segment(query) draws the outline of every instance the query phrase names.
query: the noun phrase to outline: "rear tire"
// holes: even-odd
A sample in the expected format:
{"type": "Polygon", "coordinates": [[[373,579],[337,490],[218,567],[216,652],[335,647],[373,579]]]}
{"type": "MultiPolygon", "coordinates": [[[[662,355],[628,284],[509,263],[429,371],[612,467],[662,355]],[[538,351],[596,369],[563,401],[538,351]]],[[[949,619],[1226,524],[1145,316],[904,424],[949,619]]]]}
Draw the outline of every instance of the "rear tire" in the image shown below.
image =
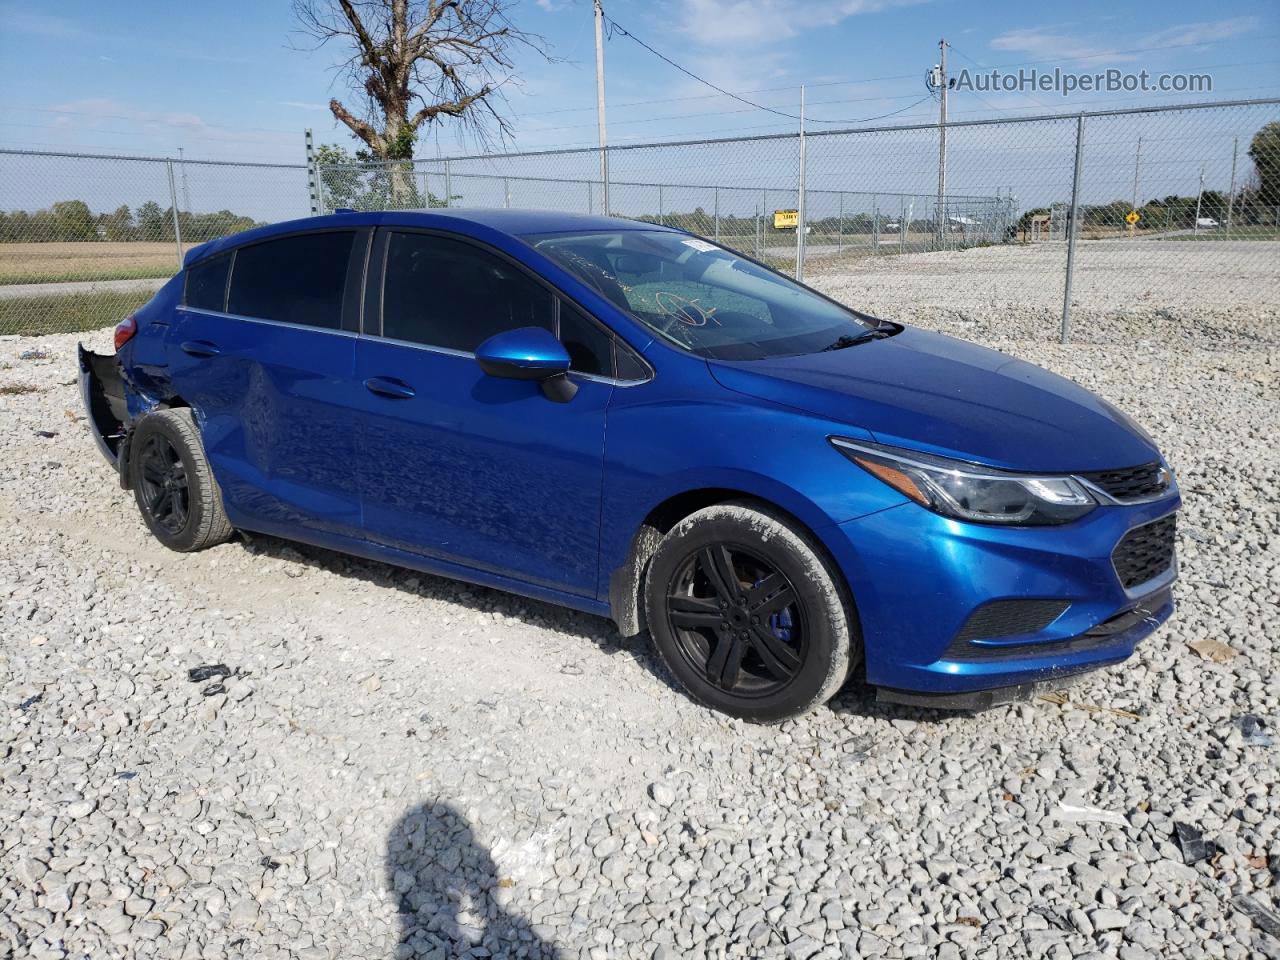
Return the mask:
{"type": "Polygon", "coordinates": [[[833,696],[846,680],[862,649],[843,589],[811,538],[759,504],[732,501],[700,510],[676,524],[660,544],[649,565],[645,587],[647,622],[657,651],[673,675],[697,702],[751,722],[776,722],[805,713],[833,696]]]}
{"type": "Polygon", "coordinates": [[[221,493],[210,468],[196,424],[188,408],[153,411],[142,418],[132,434],[128,468],[130,484],[143,519],[151,533],[167,548],[180,552],[192,552],[227,541],[234,531],[224,511],[221,493]]]}

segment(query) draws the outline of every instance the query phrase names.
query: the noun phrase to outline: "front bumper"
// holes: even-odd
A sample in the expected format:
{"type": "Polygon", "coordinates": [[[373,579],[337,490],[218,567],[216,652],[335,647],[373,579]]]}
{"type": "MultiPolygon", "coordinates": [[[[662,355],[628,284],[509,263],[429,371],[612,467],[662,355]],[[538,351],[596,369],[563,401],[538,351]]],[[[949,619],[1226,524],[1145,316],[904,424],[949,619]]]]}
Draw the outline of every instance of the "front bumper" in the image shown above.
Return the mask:
{"type": "Polygon", "coordinates": [[[829,529],[828,545],[845,574],[855,598],[863,639],[867,682],[883,690],[882,699],[944,706],[981,707],[1031,694],[1033,687],[1122,661],[1174,611],[1171,586],[1176,574],[1176,561],[1152,580],[1125,591],[1112,563],[1112,551],[1128,531],[1174,513],[1181,503],[1177,493],[1149,504],[1099,507],[1080,521],[1058,527],[994,527],[949,520],[910,502],[829,529]],[[1043,601],[1056,611],[1024,631],[966,641],[965,630],[975,612],[1004,601],[1043,601]],[[987,692],[949,704],[941,698],[987,692]]]}

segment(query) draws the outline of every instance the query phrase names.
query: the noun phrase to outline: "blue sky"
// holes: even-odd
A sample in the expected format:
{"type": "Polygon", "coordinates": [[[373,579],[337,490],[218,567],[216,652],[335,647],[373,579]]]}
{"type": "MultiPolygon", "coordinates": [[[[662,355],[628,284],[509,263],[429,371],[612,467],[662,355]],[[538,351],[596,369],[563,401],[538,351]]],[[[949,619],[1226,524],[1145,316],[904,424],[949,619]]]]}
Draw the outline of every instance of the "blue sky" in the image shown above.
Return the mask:
{"type": "MultiPolygon", "coordinates": [[[[951,68],[1024,64],[1078,70],[1202,71],[1214,75],[1213,100],[1280,95],[1280,15],[1273,0],[1151,3],[1081,2],[1065,5],[937,0],[606,0],[610,16],[696,73],[757,102],[794,113],[800,83],[808,84],[811,117],[853,121],[908,107],[924,93],[923,74],[936,59],[940,35],[952,42],[951,68]]],[[[347,97],[331,68],[337,52],[293,50],[295,24],[288,2],[228,0],[213,4],[52,0],[39,5],[0,3],[0,146],[171,155],[181,146],[188,157],[298,162],[302,155],[302,129],[312,127],[319,142],[353,143],[324,107],[330,96],[347,97]]],[[[532,149],[591,144],[595,139],[593,40],[590,0],[524,0],[514,14],[521,27],[544,35],[563,62],[550,65],[522,55],[508,107],[516,128],[513,148],[532,149]]],[[[621,36],[606,44],[610,137],[613,142],[784,132],[795,123],[713,94],[621,36]]],[[[966,119],[1186,100],[1187,95],[1081,94],[990,94],[953,96],[952,117],[966,119]]],[[[473,148],[444,126],[419,142],[421,156],[446,155],[473,148]]],[[[934,119],[937,105],[927,100],[887,122],[934,119]]]]}

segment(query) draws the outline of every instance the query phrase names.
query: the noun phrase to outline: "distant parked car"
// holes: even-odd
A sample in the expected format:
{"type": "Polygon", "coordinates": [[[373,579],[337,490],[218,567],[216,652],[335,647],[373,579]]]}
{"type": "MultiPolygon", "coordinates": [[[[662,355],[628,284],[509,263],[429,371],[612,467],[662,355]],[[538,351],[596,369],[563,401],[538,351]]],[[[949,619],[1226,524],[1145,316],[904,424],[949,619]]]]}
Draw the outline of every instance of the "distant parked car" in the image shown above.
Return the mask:
{"type": "Polygon", "coordinates": [[[1195,219],[1195,225],[1199,228],[1216,228],[1219,226],[1219,222],[1212,218],[1208,217],[1200,217],[1195,219]]]}
{"type": "Polygon", "coordinates": [[[115,356],[80,351],[82,391],[96,440],[162,545],[184,552],[226,541],[237,529],[275,535],[498,588],[612,618],[627,635],[647,629],[672,675],[700,702],[744,718],[773,722],[828,700],[856,669],[889,701],[973,708],[1029,694],[1037,685],[1124,660],[1171,612],[1177,487],[1153,440],[1123,414],[1077,385],[1001,353],[856,312],[725,248],[676,230],[621,219],[509,210],[329,215],[256,229],[188,251],[183,270],[115,331],[115,356]]]}

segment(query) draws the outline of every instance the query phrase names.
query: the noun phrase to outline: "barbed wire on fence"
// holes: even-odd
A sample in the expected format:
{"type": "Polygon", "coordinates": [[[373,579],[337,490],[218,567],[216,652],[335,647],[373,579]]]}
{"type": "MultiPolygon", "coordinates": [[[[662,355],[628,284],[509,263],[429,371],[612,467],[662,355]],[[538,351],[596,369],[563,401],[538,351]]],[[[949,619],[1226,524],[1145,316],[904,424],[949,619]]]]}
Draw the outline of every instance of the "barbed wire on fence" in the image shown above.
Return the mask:
{"type": "MultiPolygon", "coordinates": [[[[947,196],[937,196],[938,124],[888,125],[808,134],[802,206],[798,134],[610,146],[607,211],[597,149],[553,150],[368,164],[276,164],[0,150],[0,335],[104,326],[139,304],[175,270],[190,246],[256,225],[345,208],[365,210],[521,207],[619,216],[695,232],[790,273],[804,265],[807,280],[890,273],[919,279],[911,293],[919,305],[945,303],[953,257],[980,250],[1043,302],[1047,290],[1058,289],[1064,337],[1071,307],[1071,279],[1117,278],[1132,286],[1151,256],[1182,265],[1190,278],[1212,269],[1205,242],[1233,243],[1233,262],[1251,266],[1265,294],[1275,299],[1280,231],[1280,100],[1268,99],[948,123],[947,196]]],[[[1209,296],[1207,280],[1184,295],[1209,296]]]]}

